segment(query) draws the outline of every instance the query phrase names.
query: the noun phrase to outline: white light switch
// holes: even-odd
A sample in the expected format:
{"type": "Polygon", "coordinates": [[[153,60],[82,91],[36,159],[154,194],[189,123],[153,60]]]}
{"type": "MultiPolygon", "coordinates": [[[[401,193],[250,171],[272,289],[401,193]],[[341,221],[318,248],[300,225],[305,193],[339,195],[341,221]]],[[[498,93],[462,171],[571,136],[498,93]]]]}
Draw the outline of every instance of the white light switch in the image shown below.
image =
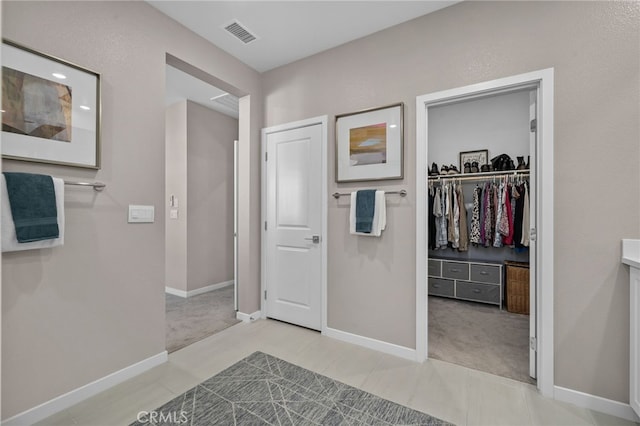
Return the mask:
{"type": "Polygon", "coordinates": [[[170,216],[169,214],[170,219],[178,219],[178,209],[170,209],[170,216]]]}
{"type": "Polygon", "coordinates": [[[128,220],[129,223],[154,223],[154,206],[142,205],[129,205],[129,209],[128,220]]]}

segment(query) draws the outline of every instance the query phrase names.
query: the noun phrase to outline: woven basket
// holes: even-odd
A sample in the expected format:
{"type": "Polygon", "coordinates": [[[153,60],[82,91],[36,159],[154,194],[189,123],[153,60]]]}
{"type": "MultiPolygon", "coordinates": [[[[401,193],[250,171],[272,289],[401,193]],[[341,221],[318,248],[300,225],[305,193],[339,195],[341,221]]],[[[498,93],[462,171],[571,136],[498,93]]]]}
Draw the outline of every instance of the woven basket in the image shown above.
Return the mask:
{"type": "Polygon", "coordinates": [[[507,309],[509,312],[529,315],[530,304],[529,301],[529,264],[520,262],[505,262],[506,268],[506,287],[507,309]]]}

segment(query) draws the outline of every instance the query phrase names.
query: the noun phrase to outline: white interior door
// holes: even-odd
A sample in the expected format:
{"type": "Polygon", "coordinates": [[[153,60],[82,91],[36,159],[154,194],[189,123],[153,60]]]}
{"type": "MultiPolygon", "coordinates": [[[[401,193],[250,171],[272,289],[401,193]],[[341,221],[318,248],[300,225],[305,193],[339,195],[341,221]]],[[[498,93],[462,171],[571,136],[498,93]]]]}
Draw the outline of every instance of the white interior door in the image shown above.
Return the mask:
{"type": "Polygon", "coordinates": [[[238,312],[238,283],[237,279],[238,275],[238,226],[237,219],[238,213],[237,209],[238,203],[238,140],[234,140],[234,180],[233,184],[234,202],[234,220],[233,239],[234,243],[233,256],[234,286],[234,310],[238,312]]]}
{"type": "Polygon", "coordinates": [[[266,316],[320,331],[322,324],[322,311],[323,247],[324,243],[322,231],[323,186],[322,124],[315,124],[309,126],[276,132],[266,133],[266,181],[265,266],[265,282],[266,316]]]}
{"type": "Polygon", "coordinates": [[[530,194],[529,198],[530,202],[530,218],[531,236],[529,245],[529,249],[530,301],[530,332],[529,361],[530,377],[537,378],[537,290],[536,267],[537,238],[536,231],[537,227],[536,222],[537,202],[536,171],[537,133],[537,110],[538,104],[537,100],[538,90],[530,90],[530,106],[529,110],[530,114],[530,159],[529,163],[530,173],[530,194]]]}

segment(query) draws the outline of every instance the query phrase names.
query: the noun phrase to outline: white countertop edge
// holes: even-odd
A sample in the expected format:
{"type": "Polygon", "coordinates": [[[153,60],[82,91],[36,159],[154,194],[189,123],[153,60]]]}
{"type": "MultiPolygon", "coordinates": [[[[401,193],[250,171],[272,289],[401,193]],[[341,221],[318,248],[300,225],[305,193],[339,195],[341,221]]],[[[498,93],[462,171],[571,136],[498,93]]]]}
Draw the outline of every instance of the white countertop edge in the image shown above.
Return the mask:
{"type": "Polygon", "coordinates": [[[621,260],[623,264],[626,264],[632,267],[640,269],[640,240],[636,239],[622,239],[622,258],[621,260]]]}

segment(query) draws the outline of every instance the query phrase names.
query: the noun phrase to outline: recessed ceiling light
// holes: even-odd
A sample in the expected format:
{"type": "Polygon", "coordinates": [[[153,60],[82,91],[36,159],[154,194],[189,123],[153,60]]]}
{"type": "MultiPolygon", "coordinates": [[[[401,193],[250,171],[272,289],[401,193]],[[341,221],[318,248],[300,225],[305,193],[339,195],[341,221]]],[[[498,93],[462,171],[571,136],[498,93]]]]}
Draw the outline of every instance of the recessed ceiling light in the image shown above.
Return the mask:
{"type": "Polygon", "coordinates": [[[80,105],[80,108],[84,110],[89,110],[92,109],[88,106],[84,105],[80,105]]]}
{"type": "Polygon", "coordinates": [[[61,73],[53,73],[52,75],[57,78],[60,79],[65,79],[67,78],[66,75],[65,75],[61,73]]]}

